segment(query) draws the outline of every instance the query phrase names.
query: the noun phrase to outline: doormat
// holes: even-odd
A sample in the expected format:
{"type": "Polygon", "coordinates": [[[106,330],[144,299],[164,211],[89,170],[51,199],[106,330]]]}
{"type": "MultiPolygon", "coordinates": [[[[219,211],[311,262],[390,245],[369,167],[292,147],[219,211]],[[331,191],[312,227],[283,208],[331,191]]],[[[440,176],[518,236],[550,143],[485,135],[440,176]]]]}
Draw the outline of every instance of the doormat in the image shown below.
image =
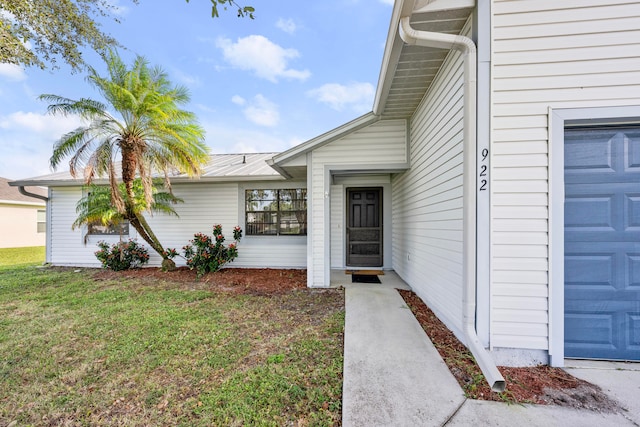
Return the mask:
{"type": "Polygon", "coordinates": [[[352,283],[381,283],[380,278],[376,275],[375,275],[352,274],[352,283]]]}
{"type": "Polygon", "coordinates": [[[345,274],[349,275],[353,274],[362,275],[384,275],[384,271],[380,270],[345,270],[345,274]]]}

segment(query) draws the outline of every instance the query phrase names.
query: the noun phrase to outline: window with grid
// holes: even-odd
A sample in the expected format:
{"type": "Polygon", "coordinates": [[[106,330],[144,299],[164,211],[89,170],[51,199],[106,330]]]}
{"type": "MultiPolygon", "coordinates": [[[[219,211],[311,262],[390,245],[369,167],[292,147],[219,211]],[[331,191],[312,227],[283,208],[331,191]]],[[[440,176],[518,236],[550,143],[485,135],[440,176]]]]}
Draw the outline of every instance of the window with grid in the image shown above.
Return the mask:
{"type": "Polygon", "coordinates": [[[100,221],[92,222],[88,224],[88,235],[129,235],[129,222],[125,220],[117,224],[111,224],[103,225],[100,221]]]}
{"type": "MultiPolygon", "coordinates": [[[[129,220],[122,220],[117,223],[110,222],[106,224],[104,224],[99,220],[98,220],[87,223],[87,235],[117,235],[124,236],[129,235],[129,220]]],[[[91,205],[90,206],[89,210],[92,210],[91,205]]],[[[88,193],[88,197],[89,195],[92,193],[88,193]]]]}
{"type": "Polygon", "coordinates": [[[46,210],[38,210],[37,213],[37,231],[38,233],[42,233],[46,232],[46,210]]]}
{"type": "Polygon", "coordinates": [[[307,235],[307,189],[253,189],[245,191],[246,235],[307,235]]]}

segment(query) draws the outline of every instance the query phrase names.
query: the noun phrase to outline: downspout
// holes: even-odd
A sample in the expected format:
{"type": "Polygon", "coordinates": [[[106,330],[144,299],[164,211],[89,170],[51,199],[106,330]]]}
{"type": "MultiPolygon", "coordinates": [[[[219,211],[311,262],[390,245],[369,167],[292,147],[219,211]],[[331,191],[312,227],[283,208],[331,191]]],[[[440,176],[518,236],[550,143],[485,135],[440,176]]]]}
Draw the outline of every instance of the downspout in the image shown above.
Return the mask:
{"type": "Polygon", "coordinates": [[[410,17],[405,17],[400,20],[399,33],[401,38],[407,44],[427,47],[458,50],[463,55],[464,63],[464,92],[463,147],[464,158],[463,165],[463,222],[464,226],[463,251],[463,331],[467,345],[477,362],[492,390],[499,392],[504,391],[506,386],[505,381],[492,359],[479,340],[475,328],[476,298],[476,157],[477,136],[476,131],[476,44],[469,38],[464,36],[414,30],[410,24],[410,17]]]}
{"type": "Polygon", "coordinates": [[[19,192],[24,195],[28,197],[30,197],[42,200],[46,202],[48,201],[48,197],[32,193],[26,191],[24,186],[19,186],[18,189],[19,192]]]}

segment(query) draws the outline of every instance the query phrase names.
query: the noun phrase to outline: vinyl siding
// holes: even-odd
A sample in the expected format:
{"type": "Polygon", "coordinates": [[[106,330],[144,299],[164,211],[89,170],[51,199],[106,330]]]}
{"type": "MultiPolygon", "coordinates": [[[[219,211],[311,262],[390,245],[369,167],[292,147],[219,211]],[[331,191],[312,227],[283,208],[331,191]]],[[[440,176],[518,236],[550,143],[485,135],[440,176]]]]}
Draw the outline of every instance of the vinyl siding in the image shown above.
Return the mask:
{"type": "Polygon", "coordinates": [[[393,268],[433,310],[447,326],[460,336],[462,320],[463,202],[463,86],[462,59],[460,55],[452,52],[448,56],[434,82],[411,120],[410,128],[411,136],[410,151],[411,169],[392,178],[393,242],[393,268]]]}
{"type": "Polygon", "coordinates": [[[344,233],[346,208],[345,203],[345,189],[343,185],[332,185],[330,190],[331,202],[331,269],[345,268],[345,254],[344,250],[345,244],[345,231],[344,233]]]}
{"type": "MultiPolygon", "coordinates": [[[[213,225],[221,224],[228,243],[232,235],[232,229],[237,225],[244,226],[244,206],[241,190],[238,183],[210,184],[199,183],[173,185],[173,191],[176,196],[183,199],[184,203],[174,206],[179,217],[158,214],[148,217],[149,224],[165,247],[180,249],[198,232],[211,234],[213,225]]],[[[75,217],[75,205],[82,195],[82,188],[61,188],[52,188],[51,209],[52,263],[56,265],[99,266],[94,254],[98,240],[117,242],[119,236],[88,236],[86,246],[84,242],[85,229],[70,230],[75,217]]],[[[229,267],[289,267],[304,268],[306,264],[306,237],[279,237],[245,236],[239,246],[239,256],[229,267]]],[[[160,266],[161,258],[150,249],[150,266],[160,266]]],[[[178,265],[184,265],[184,260],[178,256],[175,260],[178,265]]],[[[258,187],[273,185],[272,183],[253,183],[258,187]]],[[[136,234],[134,229],[130,227],[130,237],[135,238],[136,234]]]]}
{"type": "MultiPolygon", "coordinates": [[[[326,259],[332,256],[340,256],[338,247],[326,248],[325,233],[329,233],[329,247],[332,235],[337,239],[336,230],[325,230],[325,193],[330,194],[331,187],[325,183],[325,168],[329,167],[335,170],[344,169],[351,167],[369,167],[373,172],[378,168],[398,167],[407,163],[406,124],[405,120],[389,120],[377,122],[312,151],[312,177],[309,197],[312,211],[311,238],[313,267],[311,271],[313,275],[312,282],[314,286],[329,286],[329,277],[325,277],[326,263],[337,265],[341,262],[326,259]]],[[[327,208],[327,214],[331,216],[331,210],[327,208]]],[[[326,182],[330,182],[328,176],[326,182]]]]}
{"type": "Polygon", "coordinates": [[[494,1],[492,92],[492,138],[491,155],[492,194],[492,313],[491,346],[548,350],[549,308],[548,197],[550,184],[548,180],[549,149],[548,109],[637,105],[640,98],[640,71],[637,66],[640,48],[640,4],[634,1],[569,0],[560,2],[547,0],[525,0],[521,1],[494,1]]]}
{"type": "MultiPolygon", "coordinates": [[[[235,267],[289,268],[306,268],[307,260],[306,248],[307,242],[307,236],[245,236],[239,246],[239,256],[230,266],[235,267]]],[[[306,188],[306,183],[297,181],[275,183],[255,182],[241,184],[236,192],[238,199],[239,219],[236,219],[236,224],[244,227],[245,217],[244,195],[245,189],[266,188],[306,188]]]]}
{"type": "Polygon", "coordinates": [[[83,227],[72,230],[72,225],[76,218],[76,203],[82,196],[82,187],[50,188],[50,197],[49,202],[51,210],[51,215],[49,224],[51,236],[51,261],[52,265],[71,266],[86,266],[99,267],[100,264],[94,255],[96,249],[96,243],[100,240],[118,242],[118,236],[92,236],[87,238],[87,243],[84,242],[87,228],[83,227]]]}

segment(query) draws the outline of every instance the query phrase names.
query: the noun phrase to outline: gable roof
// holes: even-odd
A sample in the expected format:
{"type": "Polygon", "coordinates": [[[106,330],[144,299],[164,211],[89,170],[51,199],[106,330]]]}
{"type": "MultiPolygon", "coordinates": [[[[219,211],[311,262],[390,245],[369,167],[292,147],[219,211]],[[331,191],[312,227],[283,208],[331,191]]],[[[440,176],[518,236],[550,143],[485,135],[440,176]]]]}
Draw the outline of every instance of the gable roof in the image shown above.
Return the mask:
{"type": "MultiPolygon", "coordinates": [[[[10,180],[6,178],[0,177],[0,203],[19,204],[29,204],[45,206],[44,201],[21,194],[18,188],[9,185],[10,180]]],[[[46,189],[37,187],[28,189],[31,192],[46,197],[48,193],[46,189]]]]}
{"type": "MultiPolygon", "coordinates": [[[[185,174],[170,175],[171,183],[186,182],[210,182],[264,180],[278,180],[285,179],[265,162],[277,153],[266,153],[226,154],[211,154],[210,160],[204,168],[202,175],[198,178],[191,178],[185,174]]],[[[72,186],[83,185],[84,181],[82,177],[73,178],[69,172],[65,171],[16,181],[11,185],[30,186],[72,186]]],[[[109,181],[105,178],[94,180],[98,185],[109,181]]],[[[163,178],[162,174],[155,174],[156,177],[163,178]]]]}
{"type": "Polygon", "coordinates": [[[290,149],[276,155],[268,162],[273,168],[278,168],[277,164],[299,156],[330,143],[340,138],[356,131],[372,124],[380,120],[380,118],[372,113],[368,113],[343,125],[333,129],[317,137],[295,146],[290,149]]]}

